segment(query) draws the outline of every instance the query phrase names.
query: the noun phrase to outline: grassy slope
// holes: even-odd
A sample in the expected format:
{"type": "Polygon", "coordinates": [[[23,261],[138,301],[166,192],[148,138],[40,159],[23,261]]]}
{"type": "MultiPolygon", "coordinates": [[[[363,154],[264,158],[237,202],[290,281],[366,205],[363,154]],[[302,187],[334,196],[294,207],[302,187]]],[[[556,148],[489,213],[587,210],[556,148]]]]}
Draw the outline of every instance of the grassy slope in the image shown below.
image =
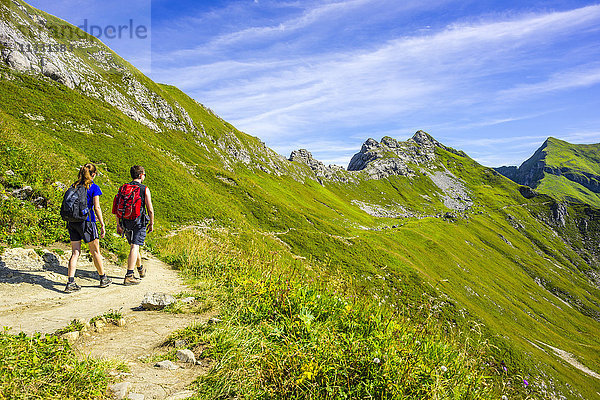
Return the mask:
{"type": "MultiPolygon", "coordinates": [[[[147,166],[149,184],[155,194],[158,213],[163,223],[215,218],[216,225],[233,227],[236,231],[253,230],[281,233],[277,236],[291,247],[291,252],[326,266],[330,272],[353,277],[353,284],[388,302],[418,301],[421,282],[428,282],[450,296],[455,305],[484,322],[493,334],[511,338],[514,347],[525,351],[555,369],[557,375],[591,397],[599,388],[596,382],[527,343],[539,340],[572,353],[591,369],[600,370],[597,322],[572,310],[546,289],[535,283],[534,278],[580,301],[582,310],[597,313],[598,290],[590,286],[578,269],[586,264],[543,224],[531,217],[531,210],[546,209],[539,199],[526,200],[518,192],[518,186],[465,158],[440,150],[438,155],[457,176],[470,177],[467,182],[477,205],[469,219],[447,220],[436,218],[396,220],[371,217],[348,202],[360,192],[364,201],[384,190],[387,201],[417,205],[423,202],[422,193],[432,193],[431,183],[398,177],[381,181],[365,181],[350,185],[328,184],[324,187],[309,179],[304,185],[286,176],[277,177],[237,166],[235,171],[224,170],[183,133],[158,134],[124,117],[109,107],[57,85],[21,76],[22,81],[1,82],[0,91],[6,104],[2,111],[5,124],[4,137],[43,154],[52,154],[44,160],[51,164],[57,177],[67,182],[73,178],[76,166],[90,159],[98,164],[103,175],[98,181],[108,195],[122,181],[130,164],[138,161],[147,166]],[[69,120],[84,124],[88,121],[113,137],[90,135],[66,128],[69,120]],[[150,147],[163,147],[197,168],[195,176],[186,172],[186,168],[150,147]],[[393,224],[401,225],[396,229],[366,231],[355,226],[379,227],[393,224]],[[374,279],[384,268],[393,273],[393,278],[385,282],[374,279]],[[188,199],[184,206],[173,207],[175,192],[188,199]],[[45,116],[45,121],[35,123],[23,117],[24,113],[45,116]],[[238,183],[234,187],[217,179],[216,175],[231,177],[238,183]],[[126,144],[134,140],[143,144],[133,153],[126,144]],[[512,227],[508,215],[519,221],[525,229],[512,227]]],[[[231,128],[202,107],[186,104],[193,118],[217,133],[231,128]]],[[[430,211],[443,211],[435,205],[427,205],[430,211]]],[[[108,202],[104,201],[105,211],[108,215],[108,202]]],[[[177,101],[183,103],[182,95],[177,95],[177,101]]],[[[248,142],[258,140],[246,136],[248,142]]]]}
{"type": "MultiPolygon", "coordinates": [[[[447,211],[435,194],[440,191],[425,177],[364,181],[346,185],[330,183],[323,186],[308,178],[303,184],[286,175],[276,176],[238,164],[231,170],[223,168],[215,142],[231,131],[253,152],[262,149],[259,139],[242,134],[173,87],[147,83],[157,93],[184,106],[196,123],[204,126],[207,135],[200,138],[180,132],[157,133],[129,119],[109,105],[74,92],[50,80],[17,75],[13,80],[0,80],[2,145],[26,149],[39,162],[18,163],[10,151],[2,151],[1,167],[15,168],[18,178],[0,178],[7,191],[24,183],[33,184],[41,195],[50,192],[49,186],[56,178],[66,183],[74,179],[76,167],[89,160],[98,164],[102,175],[96,180],[107,194],[102,204],[108,217],[110,196],[125,179],[131,163],[145,164],[160,223],[185,223],[210,218],[215,226],[225,226],[238,232],[263,232],[286,242],[292,253],[309,259],[299,264],[305,269],[316,263],[332,274],[351,279],[353,286],[390,303],[418,302],[428,283],[449,296],[457,309],[463,309],[486,324],[500,346],[507,346],[500,337],[508,337],[509,343],[550,367],[553,375],[577,388],[587,398],[593,398],[600,389],[597,381],[567,366],[551,353],[543,352],[528,342],[539,340],[572,353],[591,369],[600,370],[598,323],[587,315],[597,316],[599,293],[580,272],[590,268],[582,258],[570,248],[547,226],[531,216],[550,212],[547,198],[524,199],[518,192],[518,186],[465,158],[440,150],[439,157],[454,174],[465,179],[477,205],[467,219],[386,219],[371,217],[349,202],[355,200],[400,205],[430,215],[447,211]],[[44,115],[45,121],[31,121],[25,114],[44,115]],[[398,229],[366,230],[357,227],[379,228],[398,224],[398,229]],[[384,270],[392,274],[386,281],[378,278],[384,270]],[[47,169],[33,173],[40,161],[47,169]],[[423,201],[422,194],[431,195],[432,202],[423,201]],[[93,134],[82,132],[81,126],[90,128],[93,134]],[[572,304],[573,309],[562,302],[558,296],[572,304]]],[[[59,195],[46,195],[54,202],[44,212],[11,199],[12,208],[2,210],[5,216],[22,207],[28,208],[17,219],[15,232],[1,231],[3,241],[33,242],[35,235],[18,238],[19,233],[41,212],[55,215],[59,195]]],[[[306,166],[283,164],[288,173],[310,173],[306,166]]],[[[57,231],[43,240],[62,239],[59,221],[49,222],[57,231]]],[[[514,364],[531,365],[531,361],[513,360],[514,364]]]]}
{"type": "Polygon", "coordinates": [[[548,154],[546,159],[549,166],[558,167],[568,167],[568,168],[597,175],[600,175],[600,144],[573,144],[554,138],[548,138],[548,154]]]}
{"type": "MultiPolygon", "coordinates": [[[[579,175],[583,177],[582,173],[586,173],[600,176],[600,144],[592,144],[588,145],[576,144],[572,144],[553,138],[549,138],[547,147],[545,150],[546,155],[545,159],[547,166],[558,169],[567,168],[575,175],[579,175]]],[[[577,201],[592,205],[596,207],[600,207],[600,193],[596,193],[578,183],[568,179],[564,176],[558,176],[546,173],[536,189],[543,193],[551,195],[563,200],[577,201]]]]}

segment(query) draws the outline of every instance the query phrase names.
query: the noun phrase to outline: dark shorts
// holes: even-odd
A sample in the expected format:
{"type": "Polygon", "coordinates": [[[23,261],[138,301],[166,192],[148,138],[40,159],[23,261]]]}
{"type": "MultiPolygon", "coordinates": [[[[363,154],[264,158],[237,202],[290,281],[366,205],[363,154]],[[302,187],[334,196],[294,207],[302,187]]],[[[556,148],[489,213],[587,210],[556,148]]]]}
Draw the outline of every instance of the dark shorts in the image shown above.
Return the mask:
{"type": "Polygon", "coordinates": [[[71,241],[84,241],[84,243],[88,243],[99,238],[97,227],[95,222],[84,221],[82,222],[68,222],[67,227],[71,241]]]}
{"type": "Polygon", "coordinates": [[[123,227],[125,231],[125,236],[129,244],[133,244],[143,246],[147,233],[146,229],[146,225],[138,222],[140,221],[133,221],[123,220],[123,227]]]}

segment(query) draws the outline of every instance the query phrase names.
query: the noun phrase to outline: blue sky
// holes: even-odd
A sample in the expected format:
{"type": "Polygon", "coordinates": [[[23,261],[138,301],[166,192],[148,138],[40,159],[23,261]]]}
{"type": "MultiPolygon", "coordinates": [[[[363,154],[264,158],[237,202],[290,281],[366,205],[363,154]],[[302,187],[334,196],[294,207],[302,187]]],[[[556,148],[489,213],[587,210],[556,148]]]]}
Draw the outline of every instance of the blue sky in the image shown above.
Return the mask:
{"type": "Polygon", "coordinates": [[[242,130],[265,141],[269,147],[286,156],[294,149],[307,148],[321,161],[345,166],[369,136],[378,140],[387,135],[404,141],[420,128],[428,132],[444,144],[463,150],[486,166],[518,165],[532,154],[549,135],[576,143],[600,143],[600,3],[585,1],[537,1],[367,0],[283,1],[261,0],[216,1],[139,0],[95,2],[83,0],[35,0],[30,3],[78,25],[84,17],[104,24],[132,19],[151,26],[151,39],[106,42],[155,81],[174,84],[242,130]]]}

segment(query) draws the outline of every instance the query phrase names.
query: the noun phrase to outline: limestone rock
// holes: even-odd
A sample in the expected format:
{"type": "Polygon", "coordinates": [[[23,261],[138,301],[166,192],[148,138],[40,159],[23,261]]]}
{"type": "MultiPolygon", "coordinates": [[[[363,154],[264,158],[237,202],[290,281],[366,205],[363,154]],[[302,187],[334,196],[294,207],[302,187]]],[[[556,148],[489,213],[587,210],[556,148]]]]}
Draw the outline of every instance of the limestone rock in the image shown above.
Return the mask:
{"type": "Polygon", "coordinates": [[[182,362],[194,364],[196,363],[196,359],[194,354],[191,350],[187,349],[180,349],[179,351],[178,349],[176,354],[178,359],[182,362]]]}
{"type": "Polygon", "coordinates": [[[184,303],[188,304],[193,302],[195,301],[195,297],[188,297],[181,299],[181,302],[184,303]]]}
{"type": "Polygon", "coordinates": [[[186,340],[176,340],[174,344],[175,347],[178,348],[184,347],[188,344],[186,340]]]}
{"type": "Polygon", "coordinates": [[[426,133],[422,131],[417,131],[412,138],[405,142],[400,142],[390,137],[383,137],[380,143],[371,138],[364,142],[360,152],[353,156],[348,166],[348,171],[365,171],[364,174],[368,179],[383,179],[393,175],[406,176],[413,176],[419,172],[411,170],[410,165],[417,165],[427,167],[432,166],[437,158],[436,153],[436,148],[440,148],[458,155],[465,156],[463,152],[457,151],[443,145],[426,133]]]}
{"type": "Polygon", "coordinates": [[[145,398],[146,397],[142,394],[134,393],[130,393],[127,399],[132,400],[144,400],[145,398]]]}
{"type": "Polygon", "coordinates": [[[551,208],[553,213],[553,220],[557,223],[564,227],[566,225],[566,221],[568,217],[568,212],[566,207],[564,203],[558,202],[560,203],[553,204],[551,208]]]}
{"type": "Polygon", "coordinates": [[[125,399],[130,389],[131,383],[129,382],[122,382],[111,385],[108,386],[108,389],[114,399],[119,400],[125,399]]]}
{"type": "Polygon", "coordinates": [[[95,322],[94,320],[93,326],[95,327],[96,331],[100,332],[105,326],[106,328],[106,324],[104,321],[100,320],[96,320],[95,322]]]}
{"type": "Polygon", "coordinates": [[[145,294],[145,295],[142,301],[142,307],[147,310],[158,310],[162,309],[171,304],[175,303],[175,298],[169,294],[161,293],[153,293],[149,292],[145,294]]]}
{"type": "Polygon", "coordinates": [[[28,72],[31,68],[31,64],[27,57],[24,56],[21,52],[17,51],[11,51],[6,58],[7,64],[12,68],[20,72],[28,72]]]}
{"type": "Polygon", "coordinates": [[[179,368],[178,366],[169,360],[164,360],[155,364],[155,367],[163,369],[174,370],[179,368]]]}
{"type": "Polygon", "coordinates": [[[5,265],[7,267],[14,271],[31,272],[44,270],[45,264],[44,260],[33,249],[15,248],[11,248],[5,250],[0,259],[5,265]]]}
{"type": "Polygon", "coordinates": [[[76,341],[80,336],[80,332],[78,331],[71,331],[73,332],[68,332],[61,335],[60,338],[63,339],[67,340],[70,343],[72,343],[76,341]]]}
{"type": "Polygon", "coordinates": [[[44,249],[43,252],[42,258],[44,262],[44,267],[47,269],[52,269],[60,266],[60,261],[58,257],[53,253],[48,250],[44,249]]]}
{"type": "Polygon", "coordinates": [[[344,168],[334,165],[325,166],[325,164],[315,159],[309,151],[305,149],[300,149],[292,152],[289,158],[289,161],[296,162],[307,165],[314,173],[321,184],[323,179],[345,183],[349,182],[349,175],[345,173],[344,168]]]}
{"type": "Polygon", "coordinates": [[[24,186],[24,187],[17,189],[13,190],[11,194],[12,196],[17,198],[21,200],[26,200],[30,197],[33,192],[33,190],[31,186],[24,186]]]}

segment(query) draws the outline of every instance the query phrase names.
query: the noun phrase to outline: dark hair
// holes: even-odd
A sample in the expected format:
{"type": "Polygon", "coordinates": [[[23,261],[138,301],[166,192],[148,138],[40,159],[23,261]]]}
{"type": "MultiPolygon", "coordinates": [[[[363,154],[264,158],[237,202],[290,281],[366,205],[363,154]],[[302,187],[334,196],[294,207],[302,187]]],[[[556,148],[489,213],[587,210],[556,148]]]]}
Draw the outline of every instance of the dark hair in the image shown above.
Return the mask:
{"type": "Polygon", "coordinates": [[[130,175],[132,179],[138,179],[143,174],[145,174],[145,170],[142,166],[136,165],[135,165],[131,167],[130,171],[130,175]]]}
{"type": "Polygon", "coordinates": [[[84,185],[88,191],[92,183],[92,174],[95,174],[97,170],[95,165],[91,163],[87,163],[80,168],[77,181],[74,182],[73,185],[74,186],[84,185]]]}

